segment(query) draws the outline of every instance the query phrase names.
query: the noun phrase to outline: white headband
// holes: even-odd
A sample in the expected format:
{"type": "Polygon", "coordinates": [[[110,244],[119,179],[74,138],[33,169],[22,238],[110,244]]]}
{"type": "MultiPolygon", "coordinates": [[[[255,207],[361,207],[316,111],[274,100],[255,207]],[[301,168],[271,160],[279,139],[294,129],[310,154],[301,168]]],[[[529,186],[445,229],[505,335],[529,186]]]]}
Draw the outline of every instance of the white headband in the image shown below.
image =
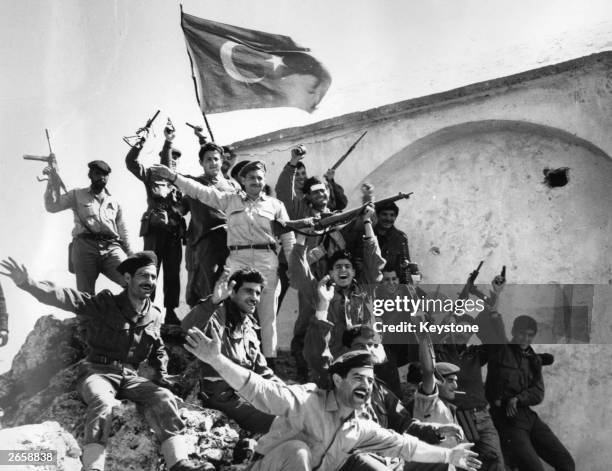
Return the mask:
{"type": "Polygon", "coordinates": [[[312,185],[310,188],[310,192],[320,190],[326,190],[326,186],[322,183],[317,183],[319,184],[312,185]]]}

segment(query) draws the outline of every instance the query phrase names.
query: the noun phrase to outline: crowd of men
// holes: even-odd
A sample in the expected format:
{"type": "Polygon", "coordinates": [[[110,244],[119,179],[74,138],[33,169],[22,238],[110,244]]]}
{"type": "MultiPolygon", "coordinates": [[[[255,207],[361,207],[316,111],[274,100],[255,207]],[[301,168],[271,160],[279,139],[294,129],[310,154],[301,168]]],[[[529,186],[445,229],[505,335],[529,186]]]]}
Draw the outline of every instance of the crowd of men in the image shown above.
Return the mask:
{"type": "MultiPolygon", "coordinates": [[[[323,176],[309,175],[303,162],[306,150],[302,145],[294,148],[275,185],[275,198],[266,182],[266,163],[258,160],[235,163],[225,148],[206,140],[201,128],[194,129],[201,146],[198,156],[203,173],[195,177],[177,172],[180,152],[172,146],[175,129],[167,125],[159,164],[146,168],[139,159],[146,134],[130,149],[125,160],[127,169],[146,186],[147,209],[141,219],[142,252],[131,251],[121,205],[106,187],[112,168],[100,159],[88,163],[90,186],[62,193],[56,179],[50,177],[44,200],[48,212],[72,210],[74,217],[70,258],[77,289],[65,288],[31,278],[26,268],[10,258],[0,262],[4,274],[43,303],[76,313],[87,328],[88,355],[81,367],[77,389],[88,407],[83,444],[83,469],[103,471],[113,409],[118,398],[136,402],[159,439],[166,464],[171,471],[216,469],[210,462],[193,462],[181,434],[185,426],[171,388],[176,379],[167,375],[168,356],[161,336],[165,328],[182,325],[186,349],[204,363],[199,384],[201,405],[220,410],[259,438],[250,458],[250,470],[477,470],[543,470],[542,459],[558,470],[574,470],[573,457],[531,407],[544,399],[542,366],[551,362],[550,355],[537,355],[531,347],[538,325],[530,316],[517,317],[508,340],[497,305],[506,280],[497,276],[487,297],[471,286],[469,292],[483,298],[488,308],[476,316],[448,314],[442,322],[481,326],[481,345],[468,345],[471,335],[459,333],[438,338],[420,334],[402,344],[389,344],[372,327],[372,300],[399,296],[421,296],[419,267],[411,260],[406,234],[394,226],[400,208],[394,203],[373,205],[373,188],[363,186],[364,207],[348,224],[315,232],[317,222],[347,207],[347,200],[331,169],[323,176]],[[298,314],[291,343],[298,385],[277,375],[279,301],[290,285],[298,291],[298,314]],[[188,277],[185,296],[191,310],[182,321],[177,317],[183,244],[188,277]],[[117,295],[106,289],[96,294],[95,283],[101,272],[124,289],[117,295]],[[410,364],[407,380],[415,389],[407,399],[397,367],[410,364]],[[156,373],[147,380],[136,372],[145,359],[156,373]],[[155,293],[160,266],[163,270],[163,293],[155,293]],[[164,313],[152,303],[156,296],[163,295],[164,313]],[[489,365],[485,382],[482,375],[482,366],[489,365]]],[[[0,346],[8,337],[7,327],[0,317],[0,346]]]]}

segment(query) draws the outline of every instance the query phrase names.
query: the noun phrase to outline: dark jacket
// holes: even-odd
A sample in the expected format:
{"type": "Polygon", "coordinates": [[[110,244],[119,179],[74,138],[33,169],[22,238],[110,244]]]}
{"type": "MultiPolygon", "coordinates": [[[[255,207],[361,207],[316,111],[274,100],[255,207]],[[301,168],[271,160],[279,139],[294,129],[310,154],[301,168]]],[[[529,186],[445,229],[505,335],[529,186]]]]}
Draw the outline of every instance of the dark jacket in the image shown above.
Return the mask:
{"type": "Polygon", "coordinates": [[[504,407],[510,398],[517,397],[518,401],[517,405],[525,407],[536,405],[542,402],[544,398],[544,387],[541,360],[530,346],[524,351],[516,344],[507,344],[499,349],[496,353],[490,356],[488,364],[488,371],[486,381],[486,397],[492,405],[504,407]]]}
{"type": "MultiPolygon", "coordinates": [[[[210,335],[209,328],[214,328],[218,331],[223,328],[222,341],[222,353],[231,360],[239,365],[256,373],[267,379],[274,379],[279,381],[272,370],[268,367],[264,356],[261,351],[257,333],[259,327],[255,319],[249,315],[244,315],[240,313],[237,307],[229,298],[217,305],[212,303],[212,294],[192,309],[182,322],[183,329],[187,330],[194,326],[210,335]]],[[[208,377],[218,377],[218,373],[209,365],[204,364],[204,375],[208,377]]]]}
{"type": "Polygon", "coordinates": [[[116,296],[108,290],[104,290],[97,294],[93,295],[68,288],[61,288],[48,281],[37,282],[29,278],[20,288],[32,294],[38,301],[64,310],[73,312],[83,319],[87,330],[86,341],[89,348],[88,360],[94,363],[117,361],[137,367],[143,360],[148,360],[151,367],[160,375],[165,375],[167,371],[168,356],[159,331],[164,318],[159,308],[148,302],[143,315],[139,315],[132,306],[125,290],[116,296]]]}
{"type": "Polygon", "coordinates": [[[181,211],[181,196],[177,189],[171,186],[170,191],[166,197],[155,194],[153,182],[157,179],[150,170],[146,168],[140,163],[138,159],[141,147],[137,145],[132,147],[126,156],[126,165],[129,171],[142,181],[145,187],[147,196],[147,210],[143,215],[141,222],[140,235],[144,236],[156,230],[160,229],[170,231],[178,237],[183,237],[185,230],[185,223],[181,211]],[[162,225],[158,223],[158,215],[164,211],[167,216],[167,224],[162,225]]]}

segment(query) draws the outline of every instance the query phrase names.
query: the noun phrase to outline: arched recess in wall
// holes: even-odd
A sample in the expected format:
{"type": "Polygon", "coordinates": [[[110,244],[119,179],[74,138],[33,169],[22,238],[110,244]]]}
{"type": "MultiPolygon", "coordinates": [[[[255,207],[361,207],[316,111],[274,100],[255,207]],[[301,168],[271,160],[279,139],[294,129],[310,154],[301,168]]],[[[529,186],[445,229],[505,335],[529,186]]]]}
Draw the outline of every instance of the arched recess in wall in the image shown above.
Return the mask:
{"type": "Polygon", "coordinates": [[[589,142],[559,129],[526,122],[493,120],[465,123],[440,130],[416,141],[392,156],[363,180],[374,184],[379,198],[402,191],[416,193],[409,201],[399,202],[400,210],[397,226],[406,230],[410,239],[410,253],[425,266],[430,281],[461,283],[479,260],[486,259],[491,272],[506,264],[516,283],[607,283],[612,279],[611,250],[612,160],[603,150],[589,142]],[[551,188],[543,183],[545,168],[556,168],[569,167],[569,181],[563,187],[551,188]]]}

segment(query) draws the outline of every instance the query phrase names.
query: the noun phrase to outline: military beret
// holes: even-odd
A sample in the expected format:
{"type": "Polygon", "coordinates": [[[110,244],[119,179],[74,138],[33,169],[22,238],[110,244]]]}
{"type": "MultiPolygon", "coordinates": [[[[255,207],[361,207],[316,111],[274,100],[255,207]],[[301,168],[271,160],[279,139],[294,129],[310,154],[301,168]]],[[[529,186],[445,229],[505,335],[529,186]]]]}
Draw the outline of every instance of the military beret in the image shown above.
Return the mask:
{"type": "Polygon", "coordinates": [[[375,333],[373,329],[369,325],[364,324],[360,325],[357,325],[345,330],[342,336],[342,343],[345,347],[350,348],[354,340],[359,337],[362,337],[366,339],[372,339],[375,337],[375,333]]]}
{"type": "Polygon", "coordinates": [[[143,251],[141,252],[135,253],[127,258],[120,264],[118,265],[117,270],[120,274],[129,273],[133,275],[138,269],[147,266],[152,265],[157,266],[157,257],[153,251],[143,251]]]}
{"type": "Polygon", "coordinates": [[[336,373],[344,377],[352,368],[363,368],[361,367],[374,368],[374,363],[372,354],[366,350],[355,350],[343,354],[336,358],[330,365],[329,370],[330,375],[336,373]]]}
{"type": "Polygon", "coordinates": [[[237,179],[242,170],[246,165],[250,163],[250,161],[246,160],[239,162],[235,164],[231,170],[230,174],[232,178],[237,179]]]}
{"type": "Polygon", "coordinates": [[[446,377],[446,376],[458,373],[460,371],[460,367],[454,364],[446,362],[438,362],[435,366],[436,373],[442,377],[446,377]]]}
{"type": "Polygon", "coordinates": [[[241,178],[242,177],[246,176],[249,172],[257,170],[261,170],[266,173],[266,167],[264,162],[259,160],[257,161],[252,161],[243,166],[241,170],[240,170],[238,174],[241,178]]]}
{"type": "Polygon", "coordinates": [[[109,165],[105,162],[101,160],[95,160],[88,163],[88,167],[92,170],[97,169],[107,174],[111,173],[111,169],[109,165]]]}

